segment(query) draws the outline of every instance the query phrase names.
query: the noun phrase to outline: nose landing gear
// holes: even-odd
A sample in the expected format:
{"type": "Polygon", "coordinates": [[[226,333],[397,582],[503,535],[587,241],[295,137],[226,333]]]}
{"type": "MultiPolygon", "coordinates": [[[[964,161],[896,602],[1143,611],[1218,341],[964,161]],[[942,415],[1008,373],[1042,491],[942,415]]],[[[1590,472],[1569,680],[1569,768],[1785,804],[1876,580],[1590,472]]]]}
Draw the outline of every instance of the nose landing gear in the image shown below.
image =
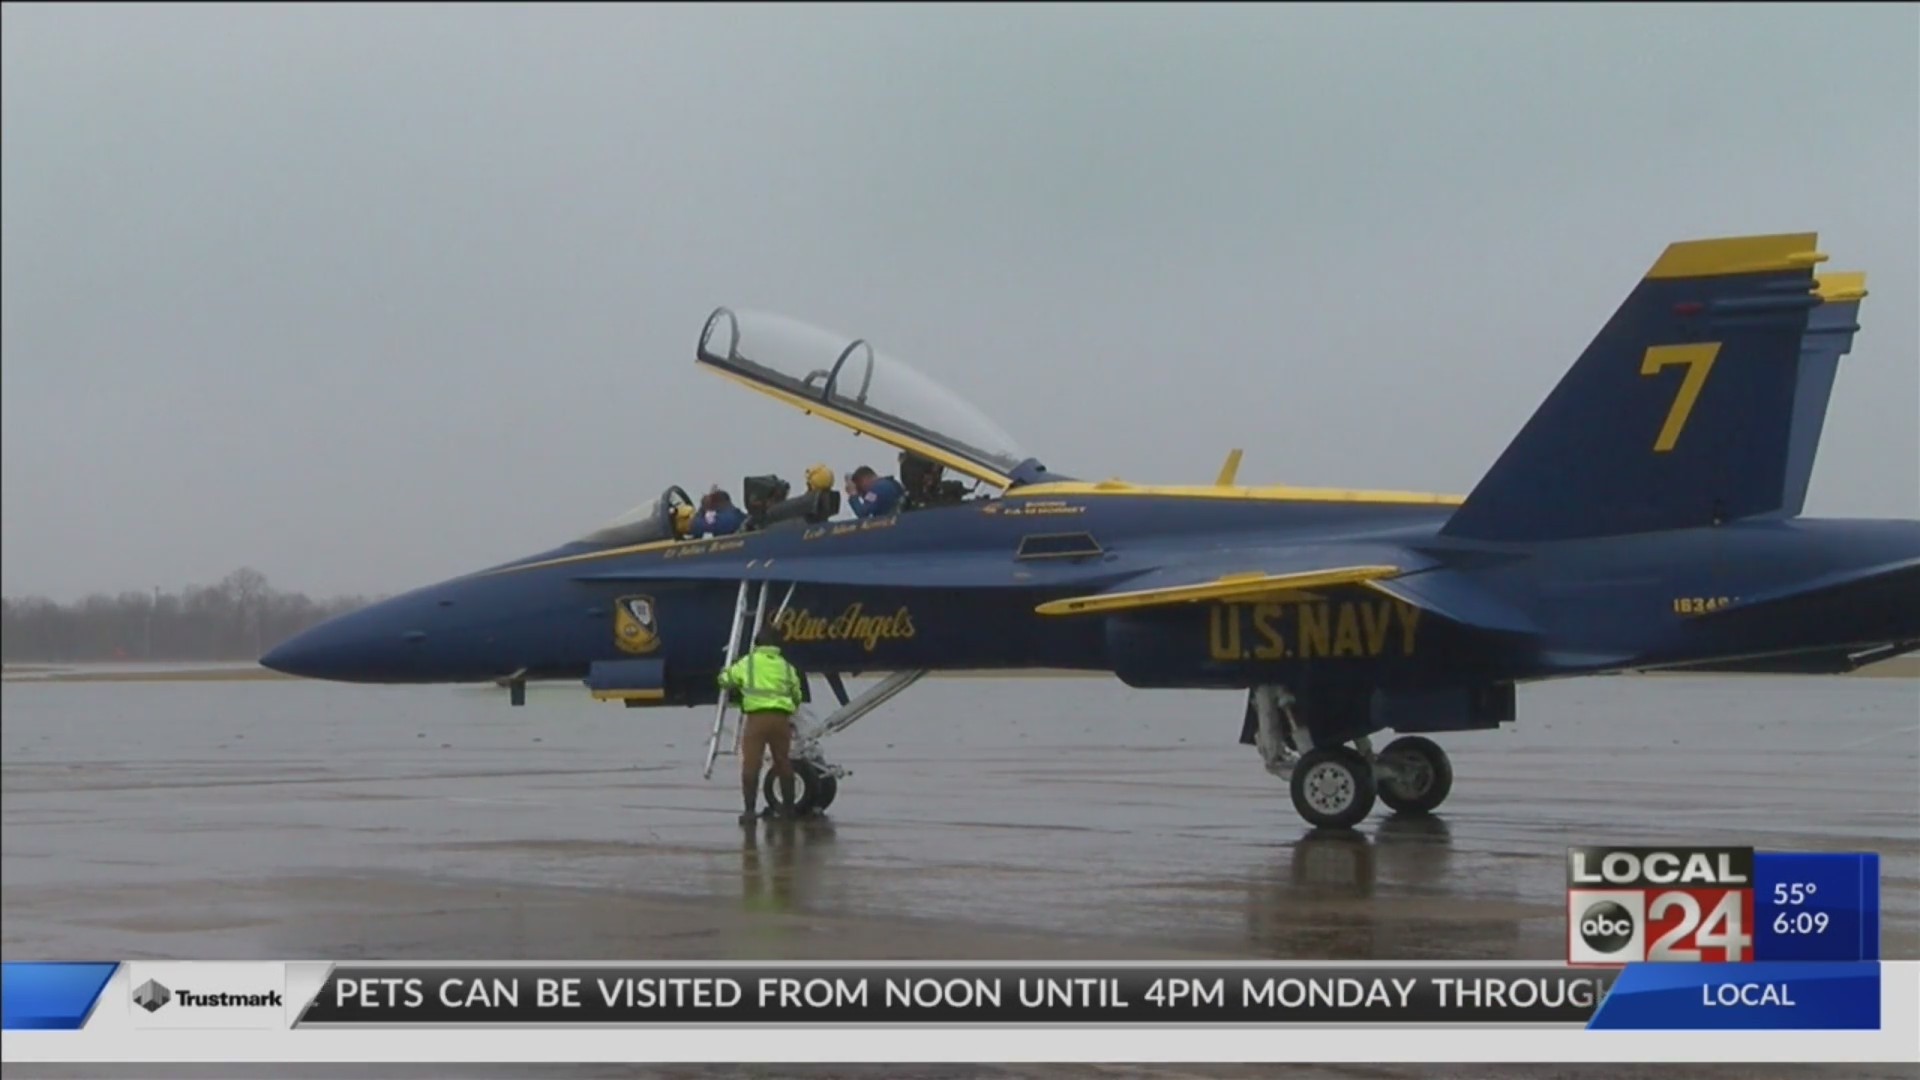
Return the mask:
{"type": "MultiPolygon", "coordinates": [[[[834,770],[838,767],[821,764],[811,760],[796,759],[791,762],[795,780],[794,813],[803,817],[825,812],[836,796],[839,777],[834,770]]],[[[762,781],[762,792],[765,805],[770,807],[779,805],[777,779],[770,768],[762,781]]]]}

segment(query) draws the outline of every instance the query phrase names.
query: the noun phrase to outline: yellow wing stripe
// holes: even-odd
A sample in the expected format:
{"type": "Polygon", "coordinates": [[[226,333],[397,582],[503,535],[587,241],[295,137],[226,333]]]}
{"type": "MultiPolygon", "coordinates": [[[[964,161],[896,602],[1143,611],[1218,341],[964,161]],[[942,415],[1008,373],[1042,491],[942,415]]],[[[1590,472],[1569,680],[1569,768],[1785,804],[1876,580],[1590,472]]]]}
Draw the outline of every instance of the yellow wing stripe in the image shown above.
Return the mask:
{"type": "Polygon", "coordinates": [[[1257,501],[1460,506],[1465,496],[1421,492],[1276,486],[1255,486],[1145,485],[1116,480],[1095,482],[1052,482],[1015,487],[1005,493],[1005,498],[1037,498],[1131,496],[1225,499],[1257,501]]]}
{"type": "Polygon", "coordinates": [[[1865,286],[1866,272],[1833,272],[1816,276],[1816,293],[1822,301],[1830,303],[1859,300],[1868,295],[1865,286]]]}
{"type": "Polygon", "coordinates": [[[1369,565],[1286,574],[1253,572],[1224,575],[1213,581],[1189,585],[1101,594],[1052,601],[1036,606],[1036,612],[1045,615],[1079,615],[1184,603],[1228,600],[1266,595],[1277,590],[1296,590],[1362,583],[1398,575],[1400,570],[1395,566],[1369,565]]]}
{"type": "Polygon", "coordinates": [[[1793,233],[1686,241],[1670,244],[1645,276],[1649,279],[1673,279],[1785,270],[1808,267],[1826,260],[1827,256],[1817,251],[1818,233],[1793,233]]]}
{"type": "Polygon", "coordinates": [[[701,364],[705,368],[756,391],[891,445],[937,462],[960,473],[1004,489],[1012,484],[1012,478],[919,439],[890,430],[837,408],[737,374],[709,364],[701,364]]]}

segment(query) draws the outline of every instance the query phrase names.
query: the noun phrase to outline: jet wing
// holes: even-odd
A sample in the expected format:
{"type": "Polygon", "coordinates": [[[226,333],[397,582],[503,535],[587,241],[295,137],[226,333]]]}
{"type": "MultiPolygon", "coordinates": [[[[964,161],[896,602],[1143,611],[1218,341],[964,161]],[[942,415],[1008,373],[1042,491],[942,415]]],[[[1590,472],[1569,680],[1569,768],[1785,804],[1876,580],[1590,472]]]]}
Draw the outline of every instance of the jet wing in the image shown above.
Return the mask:
{"type": "Polygon", "coordinates": [[[1225,549],[1196,554],[1128,578],[1102,591],[1043,603],[1035,609],[1040,614],[1058,616],[1093,614],[1202,602],[1250,600],[1280,593],[1373,583],[1436,565],[1433,559],[1394,545],[1349,544],[1225,549]]]}

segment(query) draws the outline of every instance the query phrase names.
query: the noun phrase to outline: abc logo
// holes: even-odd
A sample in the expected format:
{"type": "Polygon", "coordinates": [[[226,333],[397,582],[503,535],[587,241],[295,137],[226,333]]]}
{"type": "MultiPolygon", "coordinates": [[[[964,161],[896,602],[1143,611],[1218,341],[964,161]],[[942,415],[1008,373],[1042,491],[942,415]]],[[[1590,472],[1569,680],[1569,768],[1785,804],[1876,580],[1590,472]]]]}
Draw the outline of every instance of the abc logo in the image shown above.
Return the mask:
{"type": "Polygon", "coordinates": [[[1629,944],[1634,934],[1634,916],[1627,908],[1613,901],[1600,901],[1589,906],[1581,916],[1578,929],[1584,943],[1598,953],[1610,954],[1618,952],[1629,944]]]}

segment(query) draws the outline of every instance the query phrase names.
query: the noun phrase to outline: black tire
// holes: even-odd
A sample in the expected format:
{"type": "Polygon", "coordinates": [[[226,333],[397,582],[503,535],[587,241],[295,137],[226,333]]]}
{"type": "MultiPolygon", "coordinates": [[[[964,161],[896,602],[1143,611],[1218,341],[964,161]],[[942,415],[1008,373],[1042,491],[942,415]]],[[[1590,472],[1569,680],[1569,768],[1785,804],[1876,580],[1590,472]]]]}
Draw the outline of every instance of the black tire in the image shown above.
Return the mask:
{"type": "Polygon", "coordinates": [[[1389,744],[1378,756],[1381,762],[1391,762],[1394,767],[1384,771],[1377,781],[1379,799],[1397,814],[1416,816],[1430,814],[1442,804],[1449,795],[1453,781],[1450,759],[1444,750],[1431,740],[1420,736],[1404,736],[1389,744]]]}
{"type": "MultiPolygon", "coordinates": [[[[795,812],[802,816],[819,811],[823,811],[837,793],[837,780],[810,761],[794,760],[792,764],[795,784],[795,812]]],[[[768,769],[762,781],[762,794],[766,807],[781,806],[777,778],[772,769],[768,769]]]]}
{"type": "Polygon", "coordinates": [[[1365,819],[1373,808],[1377,794],[1372,766],[1366,758],[1349,747],[1338,745],[1310,749],[1293,765],[1290,787],[1293,803],[1298,813],[1313,827],[1328,829],[1351,829],[1365,819]]]}
{"type": "Polygon", "coordinates": [[[837,795],[837,777],[829,773],[821,772],[819,776],[817,786],[813,788],[815,793],[811,808],[814,813],[824,813],[832,803],[837,795]]]}

